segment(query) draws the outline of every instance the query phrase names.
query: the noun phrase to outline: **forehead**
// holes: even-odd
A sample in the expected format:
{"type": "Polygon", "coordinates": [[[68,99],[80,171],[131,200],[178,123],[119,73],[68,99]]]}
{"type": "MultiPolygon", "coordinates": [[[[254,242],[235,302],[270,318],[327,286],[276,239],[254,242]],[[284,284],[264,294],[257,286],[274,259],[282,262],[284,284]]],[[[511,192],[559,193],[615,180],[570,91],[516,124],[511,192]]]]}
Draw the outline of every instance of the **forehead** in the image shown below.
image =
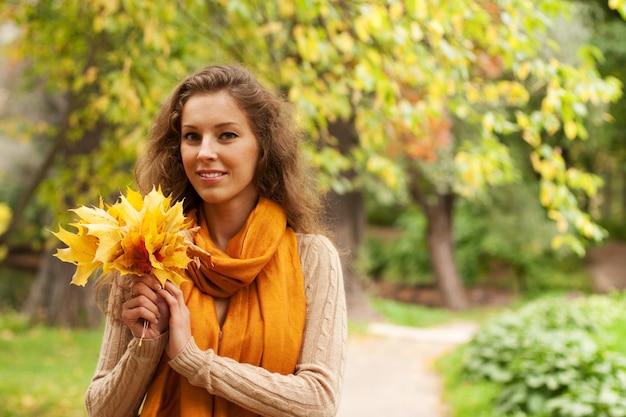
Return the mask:
{"type": "Polygon", "coordinates": [[[182,113],[182,118],[204,118],[225,117],[244,118],[248,119],[247,115],[240,107],[231,94],[224,90],[215,92],[194,94],[190,97],[183,106],[182,113]]]}
{"type": "Polygon", "coordinates": [[[232,95],[227,90],[221,90],[213,92],[202,92],[191,95],[186,101],[183,106],[183,111],[188,108],[193,108],[197,109],[198,107],[215,108],[221,107],[226,108],[235,108],[240,111],[238,104],[232,95]]]}

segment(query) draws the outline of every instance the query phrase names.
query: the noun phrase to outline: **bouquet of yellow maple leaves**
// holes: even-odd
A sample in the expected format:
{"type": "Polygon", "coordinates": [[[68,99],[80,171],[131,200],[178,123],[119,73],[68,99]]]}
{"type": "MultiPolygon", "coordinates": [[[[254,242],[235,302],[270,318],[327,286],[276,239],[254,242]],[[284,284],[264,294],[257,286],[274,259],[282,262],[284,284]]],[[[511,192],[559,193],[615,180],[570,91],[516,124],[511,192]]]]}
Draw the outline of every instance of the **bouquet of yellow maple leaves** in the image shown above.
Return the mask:
{"type": "Polygon", "coordinates": [[[153,274],[164,286],[167,279],[179,286],[184,280],[182,273],[192,259],[187,255],[187,248],[193,245],[193,237],[197,229],[183,214],[182,201],[171,206],[171,198],[164,196],[159,188],[153,190],[143,198],[140,193],[129,189],[126,196],[121,195],[116,204],[104,206],[101,200],[100,207],[81,207],[70,210],[77,214],[80,219],[71,225],[78,230],[74,233],[59,227],[59,231],[53,234],[69,247],[57,250],[56,257],[63,261],[75,264],[77,268],[71,282],[76,285],[84,286],[88,280],[100,268],[103,274],[116,270],[123,274],[132,274],[136,275],[153,274]]]}

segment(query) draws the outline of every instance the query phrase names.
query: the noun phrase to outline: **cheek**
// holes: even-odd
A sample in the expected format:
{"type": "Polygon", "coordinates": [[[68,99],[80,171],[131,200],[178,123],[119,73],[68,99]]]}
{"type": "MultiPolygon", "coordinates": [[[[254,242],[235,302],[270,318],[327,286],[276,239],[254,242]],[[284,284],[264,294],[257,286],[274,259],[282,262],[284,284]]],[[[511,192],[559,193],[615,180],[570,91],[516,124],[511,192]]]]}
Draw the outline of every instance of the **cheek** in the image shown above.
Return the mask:
{"type": "Polygon", "coordinates": [[[179,152],[180,156],[183,161],[188,160],[189,160],[190,156],[192,152],[191,151],[188,146],[181,145],[179,148],[179,152]]]}
{"type": "Polygon", "coordinates": [[[183,148],[185,147],[181,147],[180,152],[180,156],[182,164],[185,170],[186,171],[191,168],[195,160],[195,155],[188,149],[183,148]]]}

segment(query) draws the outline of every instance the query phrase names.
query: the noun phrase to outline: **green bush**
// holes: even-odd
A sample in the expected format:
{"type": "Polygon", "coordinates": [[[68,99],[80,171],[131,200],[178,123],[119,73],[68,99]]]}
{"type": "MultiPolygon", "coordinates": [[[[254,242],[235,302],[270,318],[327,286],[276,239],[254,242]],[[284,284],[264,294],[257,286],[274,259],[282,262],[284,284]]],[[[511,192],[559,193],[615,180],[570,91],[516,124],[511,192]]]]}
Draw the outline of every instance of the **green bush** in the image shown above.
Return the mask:
{"type": "Polygon", "coordinates": [[[399,217],[394,224],[396,228],[401,229],[400,236],[395,239],[386,239],[374,236],[368,237],[359,255],[358,265],[365,275],[374,279],[413,285],[420,284],[429,284],[434,282],[431,270],[429,253],[425,238],[425,218],[415,211],[410,210],[399,217]]]}
{"type": "Polygon", "coordinates": [[[512,416],[563,417],[626,417],[626,358],[608,349],[612,339],[607,336],[606,329],[620,317],[625,305],[623,296],[605,297],[599,295],[576,299],[550,298],[531,303],[518,311],[506,313],[485,324],[463,351],[462,374],[469,381],[486,381],[501,385],[493,408],[499,415],[512,416]]]}

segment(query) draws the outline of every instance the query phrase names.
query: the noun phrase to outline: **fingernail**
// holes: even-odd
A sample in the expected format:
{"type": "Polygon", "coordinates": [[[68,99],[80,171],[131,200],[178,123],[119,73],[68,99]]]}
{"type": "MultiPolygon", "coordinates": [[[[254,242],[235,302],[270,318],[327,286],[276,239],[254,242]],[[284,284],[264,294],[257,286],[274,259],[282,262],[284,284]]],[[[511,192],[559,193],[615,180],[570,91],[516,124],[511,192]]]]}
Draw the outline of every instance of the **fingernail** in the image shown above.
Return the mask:
{"type": "Polygon", "coordinates": [[[156,288],[157,291],[162,289],[162,286],[159,284],[157,284],[155,288],[156,288]]]}

